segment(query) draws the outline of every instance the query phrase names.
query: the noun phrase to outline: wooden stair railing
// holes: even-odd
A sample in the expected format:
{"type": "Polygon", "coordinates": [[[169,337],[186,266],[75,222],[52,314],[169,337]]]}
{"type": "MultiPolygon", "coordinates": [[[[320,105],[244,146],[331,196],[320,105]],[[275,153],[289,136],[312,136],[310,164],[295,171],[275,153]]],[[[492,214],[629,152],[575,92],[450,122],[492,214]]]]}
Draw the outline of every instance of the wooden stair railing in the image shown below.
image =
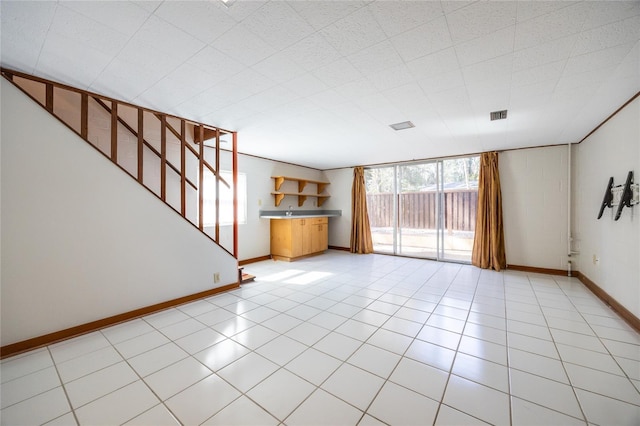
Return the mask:
{"type": "Polygon", "coordinates": [[[116,165],[136,180],[197,228],[237,259],[238,255],[237,193],[237,133],[190,120],[163,113],[55,82],[8,69],[0,68],[2,76],[31,98],[116,165]],[[220,243],[220,206],[219,197],[221,184],[233,189],[233,247],[227,248],[220,243]],[[205,170],[215,176],[215,233],[213,238],[205,231],[204,214],[204,179],[205,170]],[[137,169],[133,172],[127,169],[119,153],[120,140],[118,131],[120,127],[134,137],[136,142],[137,169]],[[225,134],[232,134],[232,185],[220,176],[220,137],[225,134]],[[152,183],[145,180],[145,149],[160,161],[159,194],[153,190],[152,183]],[[178,209],[168,201],[167,169],[180,178],[180,204],[178,209]],[[160,124],[159,150],[145,134],[145,118],[150,116],[156,118],[160,124]],[[179,147],[180,157],[179,166],[168,160],[168,146],[167,130],[176,140],[175,147],[179,147]],[[187,185],[198,194],[194,206],[198,216],[193,221],[189,216],[187,185]],[[214,152],[215,164],[213,167],[205,158],[205,141],[215,139],[214,152]],[[91,100],[105,112],[102,120],[90,118],[90,104],[91,100]],[[109,141],[109,147],[106,151],[100,148],[100,136],[92,141],[92,132],[101,132],[109,141]],[[132,124],[119,112],[124,109],[136,112],[137,123],[132,124]],[[196,167],[188,168],[187,154],[192,155],[198,163],[196,167]],[[57,113],[55,100],[57,96],[61,97],[64,108],[57,113]],[[180,130],[176,129],[168,120],[179,121],[180,130]],[[197,176],[197,183],[188,177],[189,172],[197,176]],[[69,97],[78,97],[78,103],[69,102],[69,97]],[[193,128],[193,138],[189,137],[188,126],[193,128]],[[109,130],[104,128],[104,122],[109,122],[109,130]],[[70,116],[76,117],[76,124],[72,123],[70,116]]]}

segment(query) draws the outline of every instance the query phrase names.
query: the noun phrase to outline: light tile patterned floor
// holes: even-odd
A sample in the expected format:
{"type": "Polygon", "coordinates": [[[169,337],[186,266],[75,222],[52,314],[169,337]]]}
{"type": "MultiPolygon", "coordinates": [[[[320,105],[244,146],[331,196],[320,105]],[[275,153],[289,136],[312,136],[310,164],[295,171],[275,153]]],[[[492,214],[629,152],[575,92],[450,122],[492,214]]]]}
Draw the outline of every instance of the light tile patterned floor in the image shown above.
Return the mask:
{"type": "Polygon", "coordinates": [[[324,255],[292,263],[267,261],[249,265],[244,270],[257,276],[256,282],[243,285],[240,289],[194,302],[1,361],[1,421],[2,425],[67,424],[208,425],[291,425],[308,424],[347,425],[472,424],[639,425],[640,417],[640,336],[575,279],[517,272],[481,271],[471,266],[380,255],[355,255],[331,250],[324,255]]]}

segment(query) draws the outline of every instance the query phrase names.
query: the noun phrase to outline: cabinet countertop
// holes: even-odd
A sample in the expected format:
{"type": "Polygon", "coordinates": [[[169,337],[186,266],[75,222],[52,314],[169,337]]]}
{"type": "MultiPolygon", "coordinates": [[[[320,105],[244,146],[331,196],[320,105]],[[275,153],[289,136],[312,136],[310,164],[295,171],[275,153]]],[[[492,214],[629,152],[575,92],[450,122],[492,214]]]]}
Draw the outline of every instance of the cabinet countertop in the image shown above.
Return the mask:
{"type": "Polygon", "coordinates": [[[288,219],[307,218],[330,217],[338,217],[342,215],[342,210],[316,210],[318,211],[310,210],[303,210],[293,211],[293,215],[289,216],[286,215],[286,210],[279,210],[275,211],[260,211],[259,217],[262,219],[288,219]]]}
{"type": "Polygon", "coordinates": [[[263,215],[259,218],[266,219],[292,219],[307,218],[330,217],[336,217],[341,215],[335,214],[296,214],[289,216],[283,215],[263,215]]]}

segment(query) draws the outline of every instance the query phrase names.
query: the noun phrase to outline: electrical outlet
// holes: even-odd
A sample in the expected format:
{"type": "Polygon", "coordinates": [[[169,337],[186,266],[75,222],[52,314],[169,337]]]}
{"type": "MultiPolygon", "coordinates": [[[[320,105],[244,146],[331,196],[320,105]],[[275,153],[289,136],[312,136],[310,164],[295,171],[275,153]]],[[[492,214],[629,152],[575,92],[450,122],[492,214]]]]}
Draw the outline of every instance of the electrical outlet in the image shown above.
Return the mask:
{"type": "Polygon", "coordinates": [[[262,200],[260,199],[258,199],[258,206],[262,206],[262,200]]]}
{"type": "Polygon", "coordinates": [[[214,273],[214,283],[219,283],[220,279],[220,273],[214,273]]]}

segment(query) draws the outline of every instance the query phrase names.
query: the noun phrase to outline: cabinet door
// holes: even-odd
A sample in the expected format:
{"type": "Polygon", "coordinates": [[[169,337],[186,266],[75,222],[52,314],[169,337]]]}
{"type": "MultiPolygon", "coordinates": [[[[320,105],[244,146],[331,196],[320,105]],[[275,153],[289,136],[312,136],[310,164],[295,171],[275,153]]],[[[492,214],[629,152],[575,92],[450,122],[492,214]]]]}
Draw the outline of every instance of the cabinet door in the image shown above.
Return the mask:
{"type": "Polygon", "coordinates": [[[291,257],[295,257],[302,256],[308,253],[307,241],[310,239],[306,235],[307,233],[305,219],[291,219],[287,220],[291,225],[291,257]]]}
{"type": "Polygon", "coordinates": [[[327,250],[328,246],[328,218],[319,218],[313,220],[313,222],[310,226],[309,234],[311,239],[310,249],[311,253],[315,253],[327,250]]]}
{"type": "Polygon", "coordinates": [[[271,229],[270,235],[271,241],[271,254],[274,255],[288,257],[292,257],[292,232],[291,221],[287,220],[272,219],[270,227],[271,229]]]}

